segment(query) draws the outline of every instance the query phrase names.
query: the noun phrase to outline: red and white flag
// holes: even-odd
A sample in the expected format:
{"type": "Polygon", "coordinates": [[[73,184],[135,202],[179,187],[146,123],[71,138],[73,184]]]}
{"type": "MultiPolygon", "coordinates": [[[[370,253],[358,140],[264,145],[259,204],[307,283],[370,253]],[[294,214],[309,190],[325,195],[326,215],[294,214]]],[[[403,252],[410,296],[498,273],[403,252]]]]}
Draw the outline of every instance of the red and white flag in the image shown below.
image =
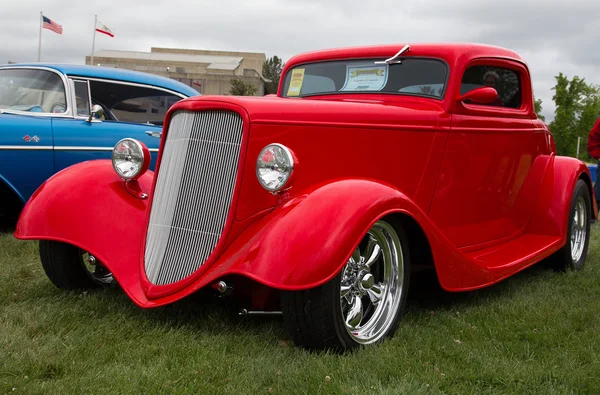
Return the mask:
{"type": "Polygon", "coordinates": [[[112,31],[105,25],[99,21],[96,21],[96,31],[107,35],[111,37],[114,37],[114,35],[112,31]]]}

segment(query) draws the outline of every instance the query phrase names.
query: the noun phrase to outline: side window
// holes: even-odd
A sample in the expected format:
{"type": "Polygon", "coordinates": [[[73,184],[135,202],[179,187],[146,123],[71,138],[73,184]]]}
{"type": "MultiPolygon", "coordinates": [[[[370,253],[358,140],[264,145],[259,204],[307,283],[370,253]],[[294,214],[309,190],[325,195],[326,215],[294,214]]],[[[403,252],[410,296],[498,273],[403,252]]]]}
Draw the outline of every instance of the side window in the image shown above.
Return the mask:
{"type": "Polygon", "coordinates": [[[498,106],[517,109],[521,107],[522,95],[521,82],[518,73],[510,69],[506,68],[491,66],[474,66],[467,69],[462,79],[460,95],[472,90],[484,86],[490,86],[496,89],[499,97],[497,101],[487,105],[498,106]]]}
{"type": "Polygon", "coordinates": [[[122,83],[113,81],[105,81],[91,80],[90,84],[92,104],[100,104],[105,110],[105,116],[107,121],[116,121],[146,124],[162,125],[166,114],[170,107],[182,98],[164,91],[150,87],[133,84],[122,83]]]}
{"type": "Polygon", "coordinates": [[[112,108],[112,112],[119,120],[124,122],[147,123],[157,125],[162,125],[165,116],[169,108],[182,98],[159,91],[149,92],[149,96],[142,96],[124,100],[116,103],[112,108]]]}
{"type": "Polygon", "coordinates": [[[63,114],[67,110],[65,89],[63,81],[57,73],[45,70],[20,68],[14,69],[7,68],[0,70],[0,109],[41,113],[63,114]]]}
{"type": "Polygon", "coordinates": [[[87,81],[73,80],[75,93],[76,105],[76,111],[78,116],[89,116],[90,112],[91,105],[90,104],[88,84],[87,81]]]}

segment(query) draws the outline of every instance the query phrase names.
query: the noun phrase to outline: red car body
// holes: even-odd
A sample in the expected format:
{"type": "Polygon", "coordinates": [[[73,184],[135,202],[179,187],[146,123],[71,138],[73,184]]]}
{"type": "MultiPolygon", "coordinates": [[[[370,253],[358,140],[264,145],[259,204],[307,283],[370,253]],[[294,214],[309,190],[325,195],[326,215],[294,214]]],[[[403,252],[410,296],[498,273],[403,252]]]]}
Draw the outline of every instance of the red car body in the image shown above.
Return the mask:
{"type": "MultiPolygon", "coordinates": [[[[55,175],[36,191],[24,208],[14,236],[20,239],[56,240],[74,245],[92,254],[110,270],[124,291],[141,307],[153,307],[171,303],[221,279],[242,277],[263,290],[304,290],[324,284],[340,272],[369,227],[379,219],[394,213],[404,216],[412,224],[411,240],[421,239],[411,256],[414,264],[430,256],[441,286],[448,291],[466,291],[492,285],[555,253],[567,243],[568,219],[572,191],[580,178],[593,190],[587,166],[577,159],[557,156],[551,132],[536,116],[528,67],[518,54],[502,48],[471,44],[416,44],[405,57],[436,58],[447,64],[448,74],[444,94],[437,98],[414,95],[353,92],[300,97],[285,97],[286,74],[298,65],[343,59],[386,59],[398,52],[399,45],[350,48],[313,52],[291,58],[284,68],[277,96],[259,97],[205,96],[185,99],[172,107],[165,120],[155,174],[149,171],[138,179],[140,189],[149,195],[146,199],[128,191],[108,160],[79,163],[55,175]],[[185,110],[196,114],[209,110],[230,111],[238,115],[243,125],[239,156],[233,167],[236,173],[228,213],[216,247],[188,276],[165,284],[151,283],[145,269],[146,241],[157,182],[163,172],[168,178],[174,170],[161,164],[173,115],[185,110]],[[520,76],[522,101],[518,109],[471,104],[461,99],[461,81],[467,68],[478,65],[510,68],[520,76]],[[281,193],[268,193],[257,180],[256,163],[261,149],[272,142],[287,146],[296,158],[292,179],[281,193]]],[[[210,196],[210,184],[185,194],[191,200],[198,194],[219,202],[218,197],[210,196]]],[[[593,198],[591,217],[597,218],[598,209],[593,198]]],[[[214,163],[226,163],[225,159],[214,157],[214,163]]],[[[198,202],[198,210],[211,211],[198,202]]],[[[254,306],[261,308],[268,297],[254,306]]]]}

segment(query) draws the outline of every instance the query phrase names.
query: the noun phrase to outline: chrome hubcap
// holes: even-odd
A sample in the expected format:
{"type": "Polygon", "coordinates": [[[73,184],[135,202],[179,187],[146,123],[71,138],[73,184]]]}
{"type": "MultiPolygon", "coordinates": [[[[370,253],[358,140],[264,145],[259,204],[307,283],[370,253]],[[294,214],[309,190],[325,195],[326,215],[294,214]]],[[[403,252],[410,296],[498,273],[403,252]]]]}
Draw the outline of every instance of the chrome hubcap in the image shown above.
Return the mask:
{"type": "Polygon", "coordinates": [[[580,196],[577,201],[575,208],[574,216],[571,227],[571,253],[573,262],[577,262],[581,257],[584,250],[587,231],[587,212],[584,198],[580,196]]]}
{"type": "Polygon", "coordinates": [[[356,342],[366,344],[375,342],[384,336],[392,324],[398,312],[398,307],[402,296],[403,264],[403,258],[400,242],[394,229],[385,222],[379,221],[370,229],[365,238],[359,245],[347,263],[343,271],[340,290],[342,317],[347,331],[356,342]]]}
{"type": "Polygon", "coordinates": [[[87,271],[87,273],[94,282],[105,285],[109,285],[114,282],[114,278],[111,272],[103,265],[92,255],[80,249],[82,256],[82,262],[84,266],[87,271]]]}

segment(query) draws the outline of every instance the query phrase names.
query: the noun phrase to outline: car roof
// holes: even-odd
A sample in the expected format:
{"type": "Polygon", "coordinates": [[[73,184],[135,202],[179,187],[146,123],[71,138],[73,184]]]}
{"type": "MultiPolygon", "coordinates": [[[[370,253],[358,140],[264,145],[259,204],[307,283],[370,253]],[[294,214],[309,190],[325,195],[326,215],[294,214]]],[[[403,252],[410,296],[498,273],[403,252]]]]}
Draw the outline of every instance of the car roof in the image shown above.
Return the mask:
{"type": "Polygon", "coordinates": [[[66,75],[84,77],[109,79],[127,82],[151,85],[167,89],[181,93],[187,96],[197,96],[201,94],[191,87],[173,79],[152,74],[125,69],[86,65],[47,63],[17,63],[11,64],[0,65],[0,69],[14,67],[44,67],[56,70],[66,75]]]}
{"type": "Polygon", "coordinates": [[[460,59],[471,59],[479,57],[499,57],[525,63],[519,54],[511,50],[502,47],[485,44],[475,43],[399,43],[393,44],[366,46],[360,46],[330,49],[308,52],[297,55],[291,58],[286,64],[286,69],[297,64],[316,61],[346,58],[383,57],[391,57],[407,44],[411,46],[407,56],[419,56],[436,57],[444,59],[450,63],[454,63],[460,59]]]}

